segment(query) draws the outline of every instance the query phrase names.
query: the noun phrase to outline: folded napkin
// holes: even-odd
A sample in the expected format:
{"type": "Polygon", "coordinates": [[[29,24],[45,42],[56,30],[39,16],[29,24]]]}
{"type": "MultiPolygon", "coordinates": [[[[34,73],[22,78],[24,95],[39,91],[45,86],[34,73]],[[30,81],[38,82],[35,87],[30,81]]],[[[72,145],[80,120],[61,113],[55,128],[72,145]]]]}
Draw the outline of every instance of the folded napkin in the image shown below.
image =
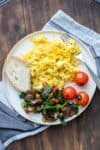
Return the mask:
{"type": "Polygon", "coordinates": [[[3,85],[2,81],[1,83],[0,81],[0,150],[4,150],[2,149],[8,146],[8,145],[14,141],[25,138],[25,137],[35,135],[39,133],[48,128],[48,126],[42,126],[38,124],[34,123],[31,122],[25,119],[19,115],[15,112],[7,101],[7,98],[4,92],[3,85]]]}
{"type": "MultiPolygon", "coordinates": [[[[3,150],[4,147],[5,149],[8,145],[14,141],[30,136],[37,134],[49,127],[47,126],[42,126],[38,124],[33,123],[29,121],[28,121],[19,115],[12,109],[10,105],[7,101],[7,97],[5,95],[3,88],[2,81],[0,84],[0,150],[3,150]]],[[[100,72],[99,68],[100,62],[100,53],[99,49],[100,45],[100,35],[97,33],[79,24],[69,16],[63,12],[64,11],[59,10],[44,27],[43,30],[59,30],[67,32],[72,34],[76,36],[90,47],[91,47],[92,50],[91,51],[95,60],[96,60],[98,70],[98,75],[100,78],[100,72]]]]}
{"type": "Polygon", "coordinates": [[[4,5],[11,0],[0,0],[0,7],[4,5]]]}

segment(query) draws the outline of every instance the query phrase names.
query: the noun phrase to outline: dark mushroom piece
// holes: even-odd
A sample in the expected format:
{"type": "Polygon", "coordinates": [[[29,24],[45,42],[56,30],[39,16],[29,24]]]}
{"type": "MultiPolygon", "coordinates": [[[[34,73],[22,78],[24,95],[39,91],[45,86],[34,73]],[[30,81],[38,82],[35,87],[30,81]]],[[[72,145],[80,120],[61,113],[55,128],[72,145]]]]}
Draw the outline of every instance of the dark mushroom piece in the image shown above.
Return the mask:
{"type": "Polygon", "coordinates": [[[49,116],[46,112],[42,112],[42,116],[43,116],[42,120],[45,121],[51,122],[55,120],[55,119],[54,115],[50,115],[49,113],[49,116]]]}
{"type": "Polygon", "coordinates": [[[71,110],[70,113],[70,117],[75,115],[77,113],[76,110],[71,110]]]}
{"type": "Polygon", "coordinates": [[[59,103],[59,100],[56,98],[52,98],[51,101],[52,104],[55,105],[59,103]]]}
{"type": "Polygon", "coordinates": [[[41,98],[40,93],[39,95],[38,91],[35,90],[37,89],[31,89],[33,90],[28,90],[26,93],[25,100],[30,101],[31,101],[36,98],[41,98]]]}
{"type": "Polygon", "coordinates": [[[60,118],[64,118],[65,116],[64,112],[60,112],[59,117],[60,118]]]}
{"type": "Polygon", "coordinates": [[[78,112],[76,110],[71,108],[71,110],[69,116],[72,116],[76,114],[78,112]]]}
{"type": "Polygon", "coordinates": [[[30,101],[30,106],[33,106],[31,107],[41,105],[43,102],[43,100],[41,99],[37,99],[30,101]]]}
{"type": "Polygon", "coordinates": [[[29,89],[26,93],[25,99],[26,98],[27,100],[31,100],[34,99],[37,91],[34,89],[30,90],[29,89]]]}
{"type": "Polygon", "coordinates": [[[70,105],[67,105],[62,108],[62,113],[63,111],[64,116],[69,116],[70,115],[71,107],[70,105]]]}
{"type": "Polygon", "coordinates": [[[32,90],[29,90],[25,93],[28,94],[32,94],[32,95],[37,92],[36,91],[35,89],[30,89],[32,90]]]}
{"type": "Polygon", "coordinates": [[[28,93],[27,93],[25,97],[25,100],[30,101],[34,98],[32,94],[28,93]]]}
{"type": "Polygon", "coordinates": [[[31,113],[35,111],[35,107],[27,107],[29,108],[25,108],[25,112],[27,113],[31,113]]]}
{"type": "Polygon", "coordinates": [[[66,116],[70,117],[76,114],[77,113],[76,109],[72,108],[71,105],[72,104],[70,104],[66,105],[63,109],[62,107],[62,111],[64,115],[65,116],[66,116]]]}

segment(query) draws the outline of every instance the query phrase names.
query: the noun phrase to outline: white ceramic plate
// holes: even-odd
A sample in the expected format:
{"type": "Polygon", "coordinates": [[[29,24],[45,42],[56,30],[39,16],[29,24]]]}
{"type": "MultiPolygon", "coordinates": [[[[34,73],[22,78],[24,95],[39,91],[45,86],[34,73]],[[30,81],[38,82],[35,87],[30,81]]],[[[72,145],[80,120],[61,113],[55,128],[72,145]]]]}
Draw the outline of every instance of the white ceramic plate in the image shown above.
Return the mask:
{"type": "MultiPolygon", "coordinates": [[[[12,49],[5,61],[5,63],[3,69],[3,77],[4,89],[9,102],[11,105],[16,111],[18,113],[25,118],[33,122],[45,125],[55,125],[60,124],[60,122],[59,120],[49,123],[51,122],[42,122],[42,118],[41,114],[26,114],[24,110],[21,106],[22,101],[19,97],[19,92],[15,90],[15,88],[11,85],[6,76],[4,71],[5,69],[6,63],[8,63],[8,58],[12,55],[20,57],[20,55],[25,53],[30,50],[31,50],[32,46],[33,46],[31,42],[28,37],[31,35],[35,36],[33,37],[39,37],[37,36],[43,35],[47,37],[49,39],[57,39],[61,40],[60,37],[63,32],[51,31],[40,31],[31,34],[27,36],[18,42],[12,49]]],[[[95,92],[96,86],[90,74],[87,69],[84,65],[80,65],[81,69],[82,70],[88,73],[89,77],[89,81],[88,84],[80,88],[74,84],[75,88],[79,91],[85,90],[84,91],[88,92],[90,99],[89,104],[85,107],[80,109],[78,114],[75,115],[66,119],[66,122],[68,122],[79,116],[83,111],[85,111],[88,106],[92,100],[92,98],[95,92]]],[[[77,42],[80,47],[81,51],[81,53],[80,57],[82,57],[82,54],[84,54],[85,60],[87,63],[87,64],[91,66],[92,63],[92,70],[93,68],[95,73],[96,72],[96,68],[94,60],[88,48],[80,41],[75,37],[73,37],[77,42]]]]}

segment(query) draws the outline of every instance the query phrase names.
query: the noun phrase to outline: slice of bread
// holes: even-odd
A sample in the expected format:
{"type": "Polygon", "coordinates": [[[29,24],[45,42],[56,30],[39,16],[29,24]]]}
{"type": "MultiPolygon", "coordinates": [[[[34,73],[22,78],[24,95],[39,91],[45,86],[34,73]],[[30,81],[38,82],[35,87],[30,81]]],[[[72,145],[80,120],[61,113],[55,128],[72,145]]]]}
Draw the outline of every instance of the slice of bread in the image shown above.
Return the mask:
{"type": "Polygon", "coordinates": [[[14,56],[11,56],[8,60],[6,64],[5,71],[6,74],[9,80],[14,87],[18,90],[22,92],[25,92],[31,88],[31,77],[29,68],[27,63],[19,58],[14,56]]]}

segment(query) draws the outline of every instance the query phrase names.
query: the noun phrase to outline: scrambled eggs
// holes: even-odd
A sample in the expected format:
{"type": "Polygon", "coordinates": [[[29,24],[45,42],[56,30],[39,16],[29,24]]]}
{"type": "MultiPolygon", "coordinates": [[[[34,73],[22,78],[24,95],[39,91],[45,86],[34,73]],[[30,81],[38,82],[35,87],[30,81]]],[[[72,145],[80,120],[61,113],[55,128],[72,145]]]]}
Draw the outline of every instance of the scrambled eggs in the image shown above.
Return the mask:
{"type": "Polygon", "coordinates": [[[32,50],[23,55],[22,58],[27,62],[28,62],[30,68],[32,81],[34,87],[37,88],[41,88],[43,84],[44,83],[48,83],[49,86],[55,86],[62,87],[66,81],[72,81],[74,78],[75,73],[78,71],[77,64],[78,66],[79,62],[76,57],[80,52],[80,50],[76,42],[72,39],[69,40],[67,44],[59,40],[49,40],[45,37],[43,36],[36,38],[35,38],[32,36],[30,36],[30,40],[32,41],[34,45],[32,50]]]}

